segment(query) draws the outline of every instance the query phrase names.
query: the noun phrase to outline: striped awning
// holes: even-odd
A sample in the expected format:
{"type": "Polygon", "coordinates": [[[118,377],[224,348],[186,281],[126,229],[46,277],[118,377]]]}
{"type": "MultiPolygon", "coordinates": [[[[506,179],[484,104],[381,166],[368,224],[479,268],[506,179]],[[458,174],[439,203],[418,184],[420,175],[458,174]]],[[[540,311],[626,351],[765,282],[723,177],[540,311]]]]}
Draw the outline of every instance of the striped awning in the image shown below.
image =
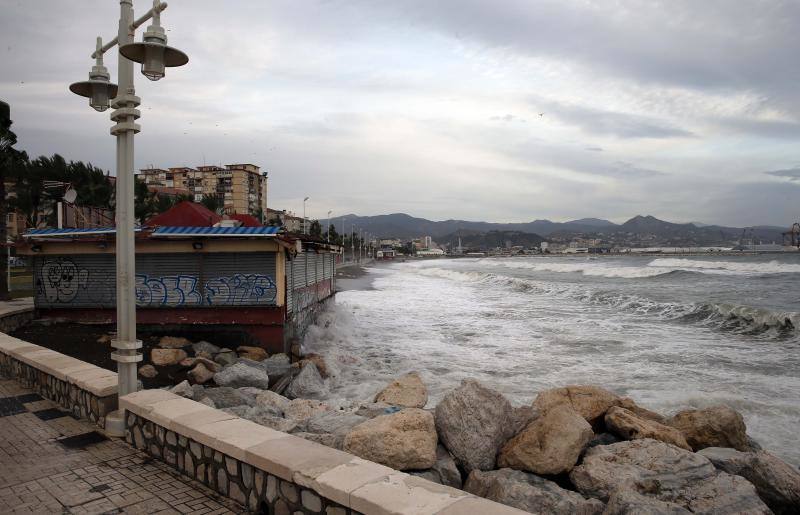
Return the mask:
{"type": "MultiPolygon", "coordinates": [[[[101,235],[111,234],[112,235],[116,233],[116,227],[96,227],[94,228],[52,228],[32,229],[23,234],[23,238],[40,238],[63,237],[75,237],[101,235]]],[[[141,231],[141,227],[136,227],[135,231],[141,231]]]]}
{"type": "Polygon", "coordinates": [[[152,233],[152,237],[189,237],[212,236],[216,237],[220,236],[249,237],[271,237],[276,235],[279,231],[280,227],[269,226],[247,227],[169,227],[165,226],[156,228],[152,233]]]}

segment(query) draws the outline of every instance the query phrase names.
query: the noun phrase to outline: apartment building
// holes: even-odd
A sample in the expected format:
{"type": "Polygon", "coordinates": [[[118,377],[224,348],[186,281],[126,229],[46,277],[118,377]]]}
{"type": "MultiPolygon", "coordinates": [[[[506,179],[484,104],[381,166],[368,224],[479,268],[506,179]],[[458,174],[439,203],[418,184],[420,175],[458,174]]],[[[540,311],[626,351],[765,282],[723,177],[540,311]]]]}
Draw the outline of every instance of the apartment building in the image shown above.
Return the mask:
{"type": "Polygon", "coordinates": [[[230,164],[223,166],[174,167],[166,169],[150,168],[140,170],[139,176],[148,185],[187,190],[198,203],[205,195],[216,196],[225,214],[255,214],[267,212],[267,172],[261,172],[257,165],[246,164],[230,164]]]}

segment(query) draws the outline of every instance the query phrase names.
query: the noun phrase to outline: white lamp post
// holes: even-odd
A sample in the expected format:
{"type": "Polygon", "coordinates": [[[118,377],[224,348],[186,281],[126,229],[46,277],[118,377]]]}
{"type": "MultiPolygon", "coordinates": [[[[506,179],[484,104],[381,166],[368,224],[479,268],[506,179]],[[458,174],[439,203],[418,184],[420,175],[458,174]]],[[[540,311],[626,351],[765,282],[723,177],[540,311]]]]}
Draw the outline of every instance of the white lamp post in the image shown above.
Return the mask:
{"type": "MultiPolygon", "coordinates": [[[[142,64],[142,73],[151,80],[163,78],[165,67],[181,66],[188,62],[187,54],[166,45],[167,38],[160,24],[160,12],[167,8],[167,4],[154,0],[152,9],[138,19],[134,19],[133,0],[120,0],[120,17],[117,37],[104,46],[98,37],[96,50],[91,57],[97,60],[87,81],[72,84],[69,89],[78,95],[90,98],[90,106],[99,111],[105,111],[110,105],[115,109],[109,117],[116,123],[111,130],[117,141],[116,220],[116,294],[117,336],[111,343],[116,350],[111,356],[118,364],[118,395],[123,396],[137,390],[137,363],[143,359],[139,351],[142,342],[136,338],[134,207],[134,136],[141,128],[135,121],[141,116],[137,108],[141,101],[135,94],[133,75],[133,60],[142,64]],[[119,45],[118,68],[119,87],[111,83],[109,74],[103,63],[103,54],[115,46],[119,45]],[[153,22],[145,32],[142,43],[134,43],[135,30],[152,17],[153,22]]],[[[106,418],[106,431],[115,436],[124,435],[124,414],[115,411],[106,418]]]]}
{"type": "Polygon", "coordinates": [[[330,243],[331,225],[331,216],[332,212],[330,209],[327,213],[328,217],[327,238],[328,243],[330,243]]]}

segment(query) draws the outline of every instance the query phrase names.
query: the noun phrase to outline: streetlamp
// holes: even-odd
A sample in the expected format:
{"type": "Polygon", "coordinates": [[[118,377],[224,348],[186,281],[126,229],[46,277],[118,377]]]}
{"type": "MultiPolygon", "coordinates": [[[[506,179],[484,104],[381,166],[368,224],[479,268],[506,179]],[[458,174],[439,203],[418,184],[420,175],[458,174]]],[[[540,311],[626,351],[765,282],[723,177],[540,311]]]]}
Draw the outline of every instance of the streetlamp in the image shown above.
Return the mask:
{"type": "MultiPolygon", "coordinates": [[[[137,363],[143,359],[138,351],[143,343],[136,338],[134,207],[134,136],[141,128],[134,121],[140,117],[140,98],[135,95],[133,75],[133,61],[142,63],[142,73],[152,81],[164,77],[164,68],[185,65],[188,61],[186,54],[166,45],[167,38],[160,24],[160,13],[167,8],[167,4],[154,0],[152,8],[140,18],[134,19],[133,0],[120,0],[120,17],[117,37],[104,45],[98,37],[96,50],[91,56],[96,62],[89,75],[89,80],[72,84],[69,90],[90,100],[90,106],[102,113],[110,106],[115,108],[110,117],[116,123],[111,130],[117,141],[116,220],[116,296],[117,336],[110,344],[117,350],[110,355],[118,364],[118,393],[120,397],[137,390],[137,363]],[[110,82],[110,76],[103,63],[103,54],[115,46],[119,45],[118,66],[119,87],[110,82]],[[142,43],[134,43],[135,30],[152,17],[153,22],[145,32],[142,43]]],[[[106,431],[115,436],[124,435],[124,414],[117,411],[106,417],[106,431]]]]}
{"type": "Polygon", "coordinates": [[[303,234],[307,234],[307,230],[306,211],[306,203],[309,199],[311,197],[305,197],[303,200],[303,234]]]}
{"type": "Polygon", "coordinates": [[[327,239],[328,243],[330,243],[331,225],[331,216],[332,212],[330,209],[327,214],[328,216],[327,239]]]}

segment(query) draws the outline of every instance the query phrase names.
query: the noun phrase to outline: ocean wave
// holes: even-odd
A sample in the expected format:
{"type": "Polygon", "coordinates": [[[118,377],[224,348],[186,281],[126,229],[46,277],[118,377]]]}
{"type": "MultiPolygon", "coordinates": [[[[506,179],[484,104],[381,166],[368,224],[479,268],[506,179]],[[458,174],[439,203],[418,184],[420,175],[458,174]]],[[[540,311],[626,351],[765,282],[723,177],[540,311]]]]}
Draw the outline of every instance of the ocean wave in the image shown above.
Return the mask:
{"type": "Polygon", "coordinates": [[[648,266],[661,269],[670,268],[677,270],[696,270],[723,273],[727,272],[731,273],[752,274],[800,273],[800,264],[786,263],[782,263],[774,260],[769,262],[764,263],[741,261],[714,261],[698,260],[675,258],[658,258],[649,263],[648,266]]]}
{"type": "Polygon", "coordinates": [[[545,259],[535,261],[531,260],[497,260],[485,259],[480,261],[480,265],[490,267],[498,267],[514,269],[520,269],[543,272],[568,273],[581,273],[585,276],[616,278],[646,278],[672,273],[674,269],[665,268],[661,269],[650,267],[628,266],[613,266],[596,259],[590,259],[585,262],[567,263],[552,261],[545,259]]]}
{"type": "Polygon", "coordinates": [[[416,271],[424,276],[437,277],[467,283],[481,283],[539,295],[560,297],[588,304],[610,307],[622,312],[652,317],[668,321],[679,321],[699,324],[732,331],[755,333],[773,330],[796,332],[800,329],[800,312],[776,311],[744,305],[724,303],[689,303],[656,301],[638,295],[615,292],[594,291],[582,285],[551,283],[529,279],[512,277],[488,272],[468,271],[458,271],[442,268],[421,268],[416,271]]]}

